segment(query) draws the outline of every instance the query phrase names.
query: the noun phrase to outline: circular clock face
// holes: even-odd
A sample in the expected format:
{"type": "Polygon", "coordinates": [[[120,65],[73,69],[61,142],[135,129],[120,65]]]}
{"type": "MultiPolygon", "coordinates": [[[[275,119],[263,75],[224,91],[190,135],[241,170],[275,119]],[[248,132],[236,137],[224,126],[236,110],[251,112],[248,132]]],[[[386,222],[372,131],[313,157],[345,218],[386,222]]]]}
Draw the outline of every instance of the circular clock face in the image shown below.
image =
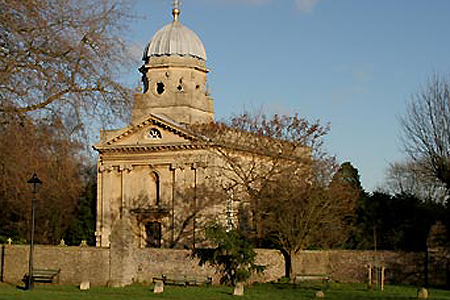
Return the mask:
{"type": "Polygon", "coordinates": [[[150,129],[147,135],[148,138],[153,139],[161,139],[162,137],[161,133],[158,129],[154,128],[150,129]]]}

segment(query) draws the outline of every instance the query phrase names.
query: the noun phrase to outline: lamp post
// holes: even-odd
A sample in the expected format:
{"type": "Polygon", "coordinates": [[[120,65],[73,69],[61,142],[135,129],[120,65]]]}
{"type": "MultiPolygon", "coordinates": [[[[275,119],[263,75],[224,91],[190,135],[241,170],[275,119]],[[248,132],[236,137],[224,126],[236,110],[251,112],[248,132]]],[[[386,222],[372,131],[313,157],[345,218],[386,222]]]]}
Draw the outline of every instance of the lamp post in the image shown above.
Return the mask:
{"type": "Polygon", "coordinates": [[[27,289],[33,289],[34,285],[33,280],[33,268],[34,260],[33,262],[34,242],[35,220],[36,203],[37,201],[36,196],[38,188],[42,183],[42,181],[37,177],[36,173],[26,182],[31,185],[32,189],[33,196],[32,203],[31,222],[30,239],[29,264],[29,271],[28,276],[27,289]]]}

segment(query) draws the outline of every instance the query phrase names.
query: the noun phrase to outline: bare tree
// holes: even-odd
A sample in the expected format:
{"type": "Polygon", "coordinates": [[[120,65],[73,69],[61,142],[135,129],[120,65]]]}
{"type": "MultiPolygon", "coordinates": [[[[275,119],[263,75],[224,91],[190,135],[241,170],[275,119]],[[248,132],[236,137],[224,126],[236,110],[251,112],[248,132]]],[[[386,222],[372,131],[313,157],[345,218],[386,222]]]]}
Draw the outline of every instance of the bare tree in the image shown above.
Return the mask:
{"type": "MultiPolygon", "coordinates": [[[[311,176],[307,177],[303,174],[285,173],[270,182],[265,191],[262,200],[261,210],[263,215],[263,225],[267,235],[281,251],[285,257],[286,263],[286,273],[292,279],[296,275],[295,254],[311,247],[330,248],[346,241],[351,233],[353,221],[359,190],[349,182],[336,176],[333,180],[323,181],[320,176],[311,176]]],[[[321,166],[315,168],[316,173],[318,168],[325,168],[327,173],[336,167],[329,162],[325,163],[321,162],[321,166]]]]}
{"type": "Polygon", "coordinates": [[[387,192],[394,194],[408,194],[413,195],[424,201],[431,200],[437,202],[444,203],[447,196],[447,188],[443,183],[435,178],[423,173],[424,167],[419,163],[412,161],[406,162],[398,162],[390,164],[387,170],[386,187],[387,192]]]}
{"type": "Polygon", "coordinates": [[[448,78],[436,75],[429,80],[426,87],[412,97],[408,104],[407,110],[405,114],[400,120],[405,152],[414,163],[414,172],[420,175],[421,178],[429,178],[439,180],[448,190],[450,187],[450,83],[448,78]]]}
{"type": "Polygon", "coordinates": [[[321,148],[322,143],[321,137],[327,133],[328,127],[321,126],[318,122],[312,123],[305,119],[298,116],[269,116],[244,113],[231,119],[228,123],[224,122],[196,125],[191,129],[210,146],[211,153],[217,157],[212,167],[216,169],[214,186],[226,191],[227,198],[231,198],[236,202],[245,202],[245,206],[250,210],[252,217],[250,226],[254,239],[261,240],[260,219],[258,206],[262,191],[272,179],[285,172],[310,174],[311,155],[318,157],[322,155],[321,148]]]}
{"type": "MultiPolygon", "coordinates": [[[[294,254],[313,245],[328,247],[346,238],[347,229],[346,218],[352,216],[356,202],[355,191],[348,182],[332,179],[338,168],[334,158],[327,155],[322,148],[322,138],[328,131],[328,126],[322,126],[317,122],[311,122],[298,116],[272,116],[244,114],[231,119],[229,123],[216,123],[205,125],[198,125],[193,128],[210,146],[211,151],[217,156],[215,181],[225,192],[222,204],[231,199],[250,212],[250,236],[259,246],[263,239],[271,238],[277,248],[285,254],[288,275],[295,274],[295,267],[292,263],[294,254]]],[[[238,219],[243,220],[242,208],[238,219]]]]}
{"type": "Polygon", "coordinates": [[[130,17],[127,13],[127,1],[115,0],[0,0],[0,80],[0,112],[2,117],[9,115],[17,115],[23,117],[39,117],[58,116],[59,122],[66,125],[68,133],[81,132],[83,127],[90,123],[86,120],[105,121],[117,120],[118,117],[127,115],[129,106],[129,90],[118,81],[120,73],[129,61],[122,34],[125,22],[130,17]]]}

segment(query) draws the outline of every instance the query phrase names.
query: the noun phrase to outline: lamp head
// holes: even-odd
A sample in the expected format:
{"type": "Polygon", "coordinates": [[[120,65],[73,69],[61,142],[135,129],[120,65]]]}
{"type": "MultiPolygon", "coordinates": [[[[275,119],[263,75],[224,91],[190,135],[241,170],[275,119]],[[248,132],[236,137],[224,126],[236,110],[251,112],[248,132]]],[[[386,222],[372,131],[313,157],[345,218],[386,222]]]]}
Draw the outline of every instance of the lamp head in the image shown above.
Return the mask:
{"type": "Polygon", "coordinates": [[[36,194],[39,187],[42,183],[42,181],[38,178],[36,173],[34,173],[32,177],[26,182],[31,185],[32,189],[32,193],[35,194],[36,194]]]}

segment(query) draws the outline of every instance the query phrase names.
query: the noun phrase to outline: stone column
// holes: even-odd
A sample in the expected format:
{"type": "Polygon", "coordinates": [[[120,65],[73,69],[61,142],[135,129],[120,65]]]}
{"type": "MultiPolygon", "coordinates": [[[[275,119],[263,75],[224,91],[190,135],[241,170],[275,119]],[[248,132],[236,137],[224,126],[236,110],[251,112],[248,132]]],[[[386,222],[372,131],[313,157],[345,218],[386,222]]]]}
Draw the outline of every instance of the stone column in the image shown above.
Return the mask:
{"type": "Polygon", "coordinates": [[[109,247],[109,236],[111,223],[110,216],[110,206],[109,199],[105,199],[105,177],[110,174],[113,170],[113,166],[106,166],[101,164],[98,169],[98,175],[97,182],[98,180],[97,194],[98,198],[97,203],[97,212],[96,245],[99,247],[109,247]]]}
{"type": "Polygon", "coordinates": [[[101,231],[102,231],[103,207],[103,201],[102,184],[103,180],[102,175],[104,168],[103,164],[102,164],[99,159],[98,163],[97,176],[97,206],[96,213],[97,211],[96,224],[96,229],[95,233],[96,239],[96,245],[97,247],[101,247],[101,240],[102,236],[101,231]]]}
{"type": "Polygon", "coordinates": [[[126,211],[129,207],[129,203],[126,203],[126,198],[127,196],[125,191],[126,189],[126,174],[130,173],[133,169],[134,168],[130,165],[120,165],[119,167],[119,171],[121,175],[121,199],[120,214],[120,218],[123,218],[126,213],[126,211]]]}
{"type": "Polygon", "coordinates": [[[170,219],[171,217],[170,224],[170,228],[171,234],[170,243],[172,247],[174,242],[175,224],[175,202],[176,194],[175,196],[176,188],[176,176],[177,164],[171,164],[170,167],[172,177],[171,188],[171,192],[170,219]]]}
{"type": "Polygon", "coordinates": [[[197,163],[192,163],[191,167],[191,171],[192,169],[194,173],[193,184],[194,191],[193,204],[192,202],[193,207],[192,208],[194,213],[193,217],[193,221],[192,240],[192,249],[194,249],[195,251],[196,245],[196,233],[197,227],[196,229],[197,209],[197,175],[198,175],[197,171],[198,167],[197,163]]]}

